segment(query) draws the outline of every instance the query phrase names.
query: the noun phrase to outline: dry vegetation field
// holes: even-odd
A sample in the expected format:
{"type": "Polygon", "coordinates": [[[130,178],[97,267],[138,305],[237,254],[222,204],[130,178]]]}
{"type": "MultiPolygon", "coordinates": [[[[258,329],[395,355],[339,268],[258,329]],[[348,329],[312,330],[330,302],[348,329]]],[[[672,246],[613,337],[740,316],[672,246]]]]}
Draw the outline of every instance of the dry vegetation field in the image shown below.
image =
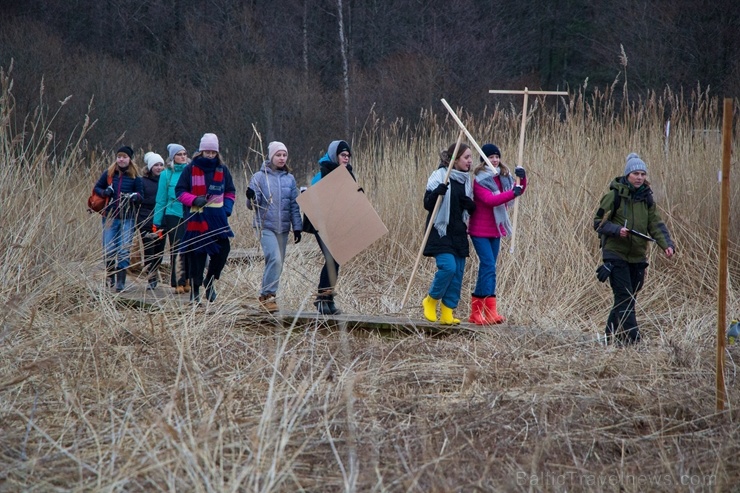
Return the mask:
{"type": "MultiPolygon", "coordinates": [[[[505,241],[500,259],[499,304],[509,323],[486,331],[434,338],[420,334],[391,336],[326,329],[320,322],[283,329],[244,314],[243,306],[255,306],[262,265],[230,263],[220,284],[220,300],[206,308],[172,313],[127,309],[102,288],[100,221],[82,206],[95,179],[108,161],[87,162],[80,145],[85,125],[65,137],[47,132],[54,109],[16,115],[7,77],[3,79],[0,112],[0,491],[343,491],[392,492],[507,491],[737,491],[740,480],[739,346],[726,350],[728,411],[715,414],[714,376],[720,147],[718,100],[698,90],[685,100],[667,91],[617,113],[610,92],[559,100],[558,109],[533,104],[524,155],[531,183],[519,206],[517,250],[510,255],[505,241]],[[676,240],[678,256],[669,261],[652,250],[647,284],[637,303],[644,341],[638,348],[606,348],[597,344],[611,302],[610,289],[594,279],[599,254],[590,219],[611,178],[621,173],[627,153],[637,150],[647,162],[660,209],[676,240]],[[49,156],[50,144],[67,140],[63,155],[49,156]],[[667,145],[662,120],[670,107],[672,127],[667,145]]],[[[348,313],[385,314],[398,310],[423,233],[422,191],[440,150],[456,140],[456,124],[422,112],[417,123],[370,121],[354,142],[354,164],[359,181],[391,231],[381,240],[341,270],[338,303],[348,313]]],[[[320,264],[314,240],[306,237],[304,248],[291,250],[278,302],[293,311],[310,303],[320,264]]],[[[516,157],[519,119],[514,108],[501,107],[484,115],[462,115],[473,136],[498,143],[510,164],[516,157]]],[[[233,218],[236,248],[257,247],[243,200],[246,164],[231,163],[240,195],[233,218]]],[[[421,315],[420,303],[434,271],[433,262],[423,261],[404,312],[421,315]]],[[[738,315],[738,220],[732,218],[730,315],[738,315]]],[[[467,317],[476,259],[468,264],[459,314],[467,317]]],[[[733,204],[738,204],[738,185],[733,185],[733,204]]]]}

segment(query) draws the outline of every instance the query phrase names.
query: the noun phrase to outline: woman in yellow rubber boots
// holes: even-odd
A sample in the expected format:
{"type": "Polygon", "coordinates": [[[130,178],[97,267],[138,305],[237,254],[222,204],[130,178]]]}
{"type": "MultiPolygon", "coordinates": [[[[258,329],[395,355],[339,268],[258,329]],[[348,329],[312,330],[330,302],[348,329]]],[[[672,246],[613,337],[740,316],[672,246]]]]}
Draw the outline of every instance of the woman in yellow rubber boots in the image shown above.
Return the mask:
{"type": "Polygon", "coordinates": [[[441,159],[438,168],[429,177],[424,197],[424,207],[428,211],[427,226],[431,220],[434,224],[423,252],[425,256],[434,257],[438,269],[433,280],[427,296],[423,301],[424,315],[426,319],[445,325],[459,324],[461,320],[454,318],[453,313],[459,302],[466,259],[469,255],[467,228],[468,217],[475,209],[473,198],[473,188],[469,173],[473,162],[471,149],[465,144],[460,145],[449,178],[449,183],[444,182],[456,144],[454,144],[440,154],[441,159]],[[439,196],[443,198],[436,217],[430,217],[439,196]],[[437,305],[441,314],[437,319],[437,305]]]}

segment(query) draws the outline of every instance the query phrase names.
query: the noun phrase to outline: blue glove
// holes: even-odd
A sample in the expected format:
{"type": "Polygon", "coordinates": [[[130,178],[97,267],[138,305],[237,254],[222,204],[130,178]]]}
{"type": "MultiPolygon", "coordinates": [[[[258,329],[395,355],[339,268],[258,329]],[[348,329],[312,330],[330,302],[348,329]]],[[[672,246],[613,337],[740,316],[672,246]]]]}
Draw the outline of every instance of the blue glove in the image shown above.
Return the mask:
{"type": "Polygon", "coordinates": [[[227,217],[228,217],[232,214],[234,201],[230,199],[226,199],[224,200],[224,204],[223,206],[227,217]]]}
{"type": "Polygon", "coordinates": [[[193,200],[192,205],[194,207],[202,208],[203,207],[207,204],[207,200],[205,196],[198,196],[193,200]]]}
{"type": "Polygon", "coordinates": [[[519,197],[523,192],[523,187],[517,185],[515,186],[514,186],[512,190],[513,190],[514,194],[515,197],[519,197]]]}
{"type": "Polygon", "coordinates": [[[515,169],[515,175],[522,180],[526,178],[526,172],[524,168],[520,166],[517,166],[515,169]]]}
{"type": "Polygon", "coordinates": [[[112,197],[115,193],[114,189],[112,185],[109,185],[104,191],[104,196],[107,197],[112,197]]]}

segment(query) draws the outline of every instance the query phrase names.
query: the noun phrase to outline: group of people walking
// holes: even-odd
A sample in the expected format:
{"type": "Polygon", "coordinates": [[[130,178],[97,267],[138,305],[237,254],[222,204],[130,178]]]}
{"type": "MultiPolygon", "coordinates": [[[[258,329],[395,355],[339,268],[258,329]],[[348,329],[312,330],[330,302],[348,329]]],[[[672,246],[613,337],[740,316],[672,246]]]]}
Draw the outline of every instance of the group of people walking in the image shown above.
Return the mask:
{"type": "MultiPolygon", "coordinates": [[[[144,245],[144,262],[148,276],[148,290],[157,289],[159,267],[168,238],[171,267],[170,284],[178,293],[190,293],[190,302],[201,303],[201,287],[208,302],[217,300],[215,282],[219,279],[230,251],[230,240],[234,235],[228,223],[237,193],[229,169],[220,157],[218,136],[207,132],[201,139],[199,148],[190,161],[186,149],[181,144],[169,143],[167,163],[158,153],[146,152],[142,176],[133,160],[134,151],[126,145],[117,150],[115,162],[103,172],[95,185],[95,192],[109,199],[103,213],[103,245],[108,284],[118,292],[124,291],[135,227],[140,232],[144,245]]],[[[429,177],[423,199],[424,208],[428,211],[427,224],[433,223],[423,254],[435,259],[437,270],[422,305],[424,318],[447,326],[461,323],[453,314],[459,303],[466,260],[470,253],[468,236],[480,261],[471,301],[470,323],[481,325],[500,324],[507,319],[497,311],[497,262],[502,238],[513,233],[508,209],[527,189],[527,173],[521,165],[511,171],[501,159],[501,151],[495,144],[485,144],[481,149],[488,158],[475,165],[471,148],[460,142],[441,152],[438,167],[429,177]]],[[[616,178],[602,199],[593,224],[601,238],[604,264],[599,270],[599,280],[609,279],[615,299],[605,330],[607,339],[630,343],[641,340],[634,312],[636,296],[644,283],[647,243],[654,240],[670,258],[675,247],[654,203],[644,162],[634,153],[628,156],[623,176],[616,178]]],[[[267,158],[250,180],[246,192],[246,206],[254,212],[253,223],[266,261],[259,296],[260,305],[269,312],[278,311],[277,295],[290,233],[298,244],[304,232],[314,234],[324,257],[314,304],[319,313],[329,315],[341,313],[335,302],[335,291],[340,267],[310,220],[301,214],[297,201],[299,190],[288,163],[288,148],[277,140],[268,144],[267,158]]],[[[353,176],[350,145],[341,139],[331,142],[325,155],[318,161],[319,171],[313,179],[312,185],[341,166],[353,176]]]]}
{"type": "Polygon", "coordinates": [[[130,251],[136,228],[141,233],[144,249],[144,263],[148,277],[148,290],[155,290],[158,283],[158,272],[166,242],[169,237],[171,266],[170,285],[179,293],[190,293],[191,302],[200,302],[202,286],[209,301],[216,300],[215,280],[219,279],[230,250],[230,238],[234,236],[227,220],[232,211],[236,192],[229,170],[220,158],[218,138],[214,133],[203,134],[198,151],[189,159],[185,148],[179,144],[168,144],[168,165],[160,155],[149,151],[144,157],[145,167],[141,177],[133,158],[134,151],[128,146],[120,147],[116,154],[116,162],[103,172],[94,187],[96,193],[109,199],[102,213],[103,243],[108,284],[118,292],[125,290],[127,268],[130,264],[130,251]]]}
{"type": "MultiPolygon", "coordinates": [[[[189,159],[185,147],[175,143],[169,144],[167,162],[157,153],[149,152],[144,155],[144,166],[141,173],[133,159],[134,151],[130,146],[123,146],[116,152],[116,162],[104,171],[94,186],[94,191],[108,200],[102,212],[103,244],[107,283],[118,292],[125,290],[127,270],[130,264],[130,250],[137,228],[141,236],[144,248],[144,264],[148,277],[147,289],[154,290],[158,285],[158,274],[167,238],[170,244],[170,285],[179,293],[190,293],[191,302],[200,303],[203,287],[206,301],[213,302],[217,299],[216,282],[220,277],[231,249],[230,240],[234,235],[229,225],[229,218],[233,210],[236,190],[228,166],[222,161],[217,135],[207,132],[201,139],[198,151],[189,159]]],[[[289,233],[293,231],[293,242],[300,242],[303,229],[308,228],[316,236],[325,260],[320,277],[315,304],[321,314],[337,314],[341,312],[333,301],[339,266],[307,218],[302,218],[297,202],[298,188],[288,165],[288,149],[282,142],[269,143],[267,158],[250,180],[246,193],[246,205],[254,214],[253,226],[258,235],[265,259],[265,266],[259,298],[262,307],[271,313],[278,310],[276,296],[283,267],[289,233]]],[[[320,170],[315,181],[343,165],[352,174],[350,162],[351,151],[347,142],[340,140],[331,143],[328,152],[319,162],[320,170]]]]}
{"type": "MultiPolygon", "coordinates": [[[[442,152],[438,168],[429,176],[424,197],[424,207],[428,211],[427,224],[433,223],[423,254],[435,258],[437,270],[427,294],[422,302],[425,319],[445,325],[455,325],[461,322],[453,313],[459,302],[466,259],[469,255],[468,235],[480,260],[475,286],[471,296],[471,312],[468,322],[480,325],[500,324],[506,319],[498,312],[496,286],[496,271],[501,238],[511,234],[512,228],[507,209],[527,188],[527,176],[523,167],[515,167],[514,176],[501,160],[501,151],[493,144],[486,144],[481,149],[491,165],[482,158],[470,175],[473,164],[472,152],[466,144],[452,146],[442,152]]],[[[647,164],[634,152],[627,156],[623,174],[612,181],[609,191],[602,198],[594,219],[594,228],[600,236],[603,264],[597,271],[599,282],[609,280],[614,299],[604,332],[608,343],[633,344],[641,340],[635,313],[636,296],[643,286],[647,267],[647,245],[654,241],[669,259],[673,256],[675,246],[656,206],[647,177],[647,164]]]]}

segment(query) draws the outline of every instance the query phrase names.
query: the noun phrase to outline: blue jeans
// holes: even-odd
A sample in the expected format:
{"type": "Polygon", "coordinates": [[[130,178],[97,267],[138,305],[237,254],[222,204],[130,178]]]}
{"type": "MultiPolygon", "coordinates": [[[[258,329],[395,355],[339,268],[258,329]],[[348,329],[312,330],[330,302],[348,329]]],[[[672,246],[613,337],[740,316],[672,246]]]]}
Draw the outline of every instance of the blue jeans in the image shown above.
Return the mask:
{"type": "Polygon", "coordinates": [[[102,221],[103,229],[103,243],[104,255],[106,262],[116,263],[116,269],[125,269],[129,267],[130,261],[130,249],[133,242],[135,227],[135,221],[133,218],[129,219],[111,219],[103,217],[102,221]]]}
{"type": "Polygon", "coordinates": [[[479,259],[479,266],[475,288],[473,292],[473,296],[478,297],[486,297],[495,296],[496,292],[496,284],[497,260],[500,248],[500,238],[488,238],[471,236],[472,242],[479,259]]]}
{"type": "Polygon", "coordinates": [[[265,269],[263,274],[262,285],[260,295],[276,294],[279,285],[279,281],[282,271],[285,255],[286,246],[288,238],[288,233],[277,233],[271,230],[263,229],[261,233],[260,241],[265,259],[265,269]]]}
{"type": "Polygon", "coordinates": [[[435,256],[437,269],[429,291],[429,296],[436,300],[441,300],[444,305],[450,308],[456,308],[459,302],[464,270],[466,261],[465,257],[457,257],[452,254],[446,253],[435,256]]]}

